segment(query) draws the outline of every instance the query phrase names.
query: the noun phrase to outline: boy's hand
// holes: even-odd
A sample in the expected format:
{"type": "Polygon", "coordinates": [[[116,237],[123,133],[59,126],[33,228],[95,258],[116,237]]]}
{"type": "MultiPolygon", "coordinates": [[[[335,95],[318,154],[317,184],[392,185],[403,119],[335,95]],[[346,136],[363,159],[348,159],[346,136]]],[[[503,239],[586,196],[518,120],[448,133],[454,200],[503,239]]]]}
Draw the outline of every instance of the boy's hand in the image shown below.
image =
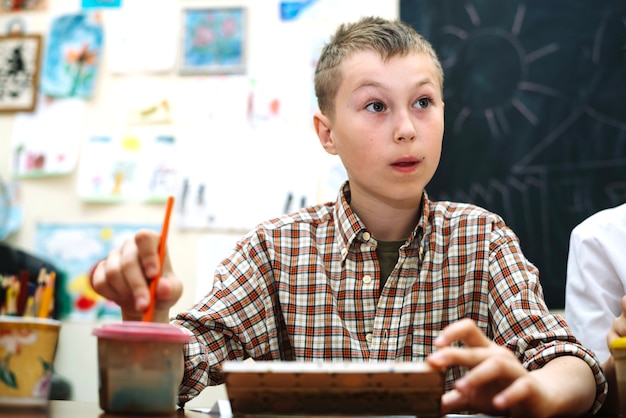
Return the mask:
{"type": "MultiPolygon", "coordinates": [[[[609,382],[609,391],[605,402],[599,413],[608,416],[618,416],[620,408],[620,397],[617,380],[615,362],[612,353],[610,357],[603,363],[602,367],[609,382]]],[[[622,313],[613,321],[612,326],[606,336],[607,346],[611,347],[612,342],[616,339],[622,337],[626,337],[626,295],[621,300],[621,305],[622,313]]]]}
{"type": "Polygon", "coordinates": [[[526,370],[511,351],[505,347],[500,346],[488,339],[472,320],[464,319],[445,328],[435,341],[438,350],[427,358],[428,363],[435,367],[465,366],[472,370],[455,382],[455,389],[444,394],[442,398],[442,414],[463,411],[479,412],[493,415],[520,416],[545,416],[549,413],[543,409],[549,404],[549,394],[538,379],[526,370]],[[449,346],[455,341],[461,341],[466,346],[462,348],[449,346]]]}
{"type": "MultiPolygon", "coordinates": [[[[133,239],[129,239],[118,249],[111,251],[107,258],[98,264],[92,275],[92,285],[95,291],[104,297],[116,303],[121,307],[124,320],[141,320],[144,311],[148,308],[150,301],[149,280],[156,276],[159,270],[159,259],[158,255],[159,237],[158,233],[148,230],[141,230],[136,233],[133,239]]],[[[162,276],[158,282],[157,299],[154,315],[154,322],[167,322],[169,318],[169,309],[178,300],[182,293],[182,284],[172,271],[167,250],[162,271],[162,276]]]]}

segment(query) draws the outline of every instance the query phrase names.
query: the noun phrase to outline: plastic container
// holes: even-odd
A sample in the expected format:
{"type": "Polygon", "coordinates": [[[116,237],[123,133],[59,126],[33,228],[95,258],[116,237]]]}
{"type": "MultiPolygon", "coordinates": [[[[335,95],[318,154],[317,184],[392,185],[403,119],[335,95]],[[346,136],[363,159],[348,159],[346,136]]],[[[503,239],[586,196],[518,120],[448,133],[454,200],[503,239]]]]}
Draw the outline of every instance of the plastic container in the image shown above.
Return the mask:
{"type": "Polygon", "coordinates": [[[626,417],[626,337],[621,337],[612,341],[609,347],[612,353],[614,359],[616,376],[620,403],[620,411],[622,416],[626,417]]]}
{"type": "Polygon", "coordinates": [[[49,394],[56,351],[61,324],[58,320],[44,318],[0,316],[0,410],[13,409],[46,409],[49,403],[49,394]]]}
{"type": "Polygon", "coordinates": [[[98,339],[99,401],[101,408],[108,413],[131,414],[170,414],[175,411],[183,368],[183,345],[189,341],[189,336],[180,329],[168,324],[127,321],[122,323],[105,324],[100,328],[94,329],[93,333],[98,339]]]}

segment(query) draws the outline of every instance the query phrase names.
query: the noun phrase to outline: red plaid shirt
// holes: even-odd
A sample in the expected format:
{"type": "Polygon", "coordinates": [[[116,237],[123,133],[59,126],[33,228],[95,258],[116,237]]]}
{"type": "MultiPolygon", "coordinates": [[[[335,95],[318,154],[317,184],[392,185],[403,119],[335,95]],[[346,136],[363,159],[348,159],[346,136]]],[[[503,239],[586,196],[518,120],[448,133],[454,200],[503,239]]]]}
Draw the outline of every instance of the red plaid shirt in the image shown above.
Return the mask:
{"type": "MultiPolygon", "coordinates": [[[[336,202],[316,206],[263,223],[240,240],[233,253],[218,266],[212,291],[191,309],[176,316],[173,323],[187,330],[193,336],[185,351],[185,371],[180,398],[181,405],[201,392],[206,386],[222,383],[221,364],[224,360],[252,358],[258,360],[321,360],[422,361],[435,349],[433,341],[444,327],[462,318],[470,318],[494,341],[511,349],[527,369],[536,369],[557,356],[574,355],[588,363],[596,377],[597,391],[595,411],[602,405],[607,389],[606,380],[593,353],[579,344],[560,315],[552,314],[545,305],[537,269],[522,254],[517,237],[497,215],[472,205],[447,202],[432,202],[424,195],[421,219],[412,234],[399,251],[399,260],[379,292],[380,273],[376,253],[376,240],[349,207],[350,191],[346,183],[336,202]]],[[[446,374],[446,391],[467,370],[454,366],[446,374]]]]}

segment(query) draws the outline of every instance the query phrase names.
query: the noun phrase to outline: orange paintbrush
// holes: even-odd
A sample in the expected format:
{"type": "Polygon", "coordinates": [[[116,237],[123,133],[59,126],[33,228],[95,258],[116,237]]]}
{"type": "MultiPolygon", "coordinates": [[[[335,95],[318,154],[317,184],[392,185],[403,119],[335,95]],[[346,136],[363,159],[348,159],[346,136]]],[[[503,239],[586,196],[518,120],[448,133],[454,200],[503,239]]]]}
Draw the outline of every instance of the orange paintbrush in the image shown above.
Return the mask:
{"type": "Polygon", "coordinates": [[[166,247],[167,234],[169,227],[169,223],[174,202],[174,198],[171,196],[168,198],[165,216],[162,227],[158,251],[159,251],[159,273],[151,280],[149,288],[150,288],[150,303],[142,318],[142,321],[152,322],[156,303],[156,293],[158,281],[161,277],[166,247]]]}

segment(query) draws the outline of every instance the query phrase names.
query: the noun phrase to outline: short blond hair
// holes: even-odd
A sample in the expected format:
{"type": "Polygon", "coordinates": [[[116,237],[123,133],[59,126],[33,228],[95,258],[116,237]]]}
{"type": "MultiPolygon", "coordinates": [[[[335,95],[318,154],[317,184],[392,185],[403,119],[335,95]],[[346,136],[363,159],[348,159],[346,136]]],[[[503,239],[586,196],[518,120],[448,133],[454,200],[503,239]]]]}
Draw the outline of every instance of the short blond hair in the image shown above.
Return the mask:
{"type": "Polygon", "coordinates": [[[314,85],[320,111],[328,116],[332,116],[334,112],[334,100],[340,84],[342,82],[340,67],[341,63],[354,52],[369,50],[379,53],[384,61],[395,56],[404,56],[410,53],[422,53],[431,57],[436,68],[440,87],[443,89],[443,70],[440,62],[432,46],[426,39],[410,26],[398,20],[389,20],[378,17],[364,17],[356,22],[341,24],[329,41],[323,48],[315,70],[314,85]]]}

